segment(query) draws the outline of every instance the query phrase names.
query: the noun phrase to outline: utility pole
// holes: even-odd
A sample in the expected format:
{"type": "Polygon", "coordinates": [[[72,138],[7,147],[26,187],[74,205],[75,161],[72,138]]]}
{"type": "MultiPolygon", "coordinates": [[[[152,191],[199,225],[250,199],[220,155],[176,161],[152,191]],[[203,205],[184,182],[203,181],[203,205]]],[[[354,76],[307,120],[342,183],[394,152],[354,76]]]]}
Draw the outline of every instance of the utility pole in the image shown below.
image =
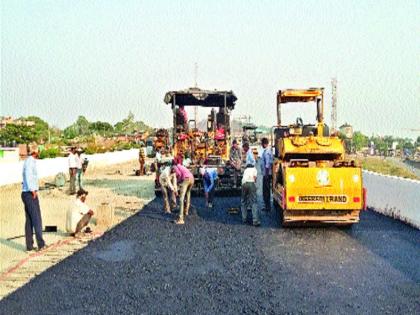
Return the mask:
{"type": "Polygon", "coordinates": [[[337,80],[336,78],[332,78],[331,82],[332,88],[332,101],[331,120],[331,133],[335,133],[337,130],[337,80]]]}
{"type": "MultiPolygon", "coordinates": [[[[194,87],[197,88],[197,82],[198,70],[198,66],[197,62],[195,62],[194,67],[194,87]]],[[[195,128],[197,128],[198,111],[198,109],[196,105],[194,108],[194,116],[195,124],[195,128]]]]}

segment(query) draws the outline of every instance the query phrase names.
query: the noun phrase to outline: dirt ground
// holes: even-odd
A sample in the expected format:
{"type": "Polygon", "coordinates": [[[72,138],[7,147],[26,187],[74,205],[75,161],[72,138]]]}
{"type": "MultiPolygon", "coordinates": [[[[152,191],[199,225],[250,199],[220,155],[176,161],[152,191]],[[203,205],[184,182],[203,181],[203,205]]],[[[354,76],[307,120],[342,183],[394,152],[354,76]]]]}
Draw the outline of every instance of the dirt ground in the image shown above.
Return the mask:
{"type": "MultiPolygon", "coordinates": [[[[86,202],[94,211],[95,215],[90,225],[96,236],[124,220],[138,211],[154,197],[153,176],[135,176],[133,171],[138,165],[136,161],[126,163],[107,166],[102,168],[88,169],[84,179],[84,187],[89,193],[86,202]]],[[[21,184],[1,186],[0,189],[0,291],[4,291],[1,281],[1,275],[23,260],[28,259],[33,253],[26,253],[24,232],[25,216],[21,196],[21,184]]],[[[54,177],[40,180],[40,202],[43,226],[57,226],[58,232],[54,233],[44,233],[43,236],[48,246],[62,242],[70,237],[65,229],[66,212],[76,197],[68,194],[69,182],[62,188],[52,187],[48,184],[53,183],[54,177]]],[[[46,260],[45,268],[50,266],[46,260]]],[[[61,256],[66,257],[65,253],[61,253],[61,256]]],[[[0,292],[0,297],[5,293],[0,292]]]]}

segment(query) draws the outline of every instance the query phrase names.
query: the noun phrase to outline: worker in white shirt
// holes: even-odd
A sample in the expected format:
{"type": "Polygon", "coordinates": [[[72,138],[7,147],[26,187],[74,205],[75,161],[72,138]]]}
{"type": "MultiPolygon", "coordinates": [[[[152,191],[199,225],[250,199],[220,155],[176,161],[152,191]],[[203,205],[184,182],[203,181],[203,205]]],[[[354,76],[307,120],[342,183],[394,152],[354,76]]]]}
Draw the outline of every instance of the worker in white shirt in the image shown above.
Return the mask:
{"type": "Polygon", "coordinates": [[[83,165],[84,159],[84,155],[82,154],[83,150],[80,148],[79,147],[76,151],[77,170],[77,179],[78,189],[83,189],[82,179],[84,172],[83,165]]]}
{"type": "Polygon", "coordinates": [[[165,213],[171,213],[171,210],[176,207],[176,198],[178,195],[177,183],[176,174],[171,172],[171,166],[164,166],[161,170],[159,178],[159,181],[161,188],[164,201],[164,209],[165,213]],[[170,208],[169,201],[169,193],[171,197],[171,206],[170,208]]]}
{"type": "Polygon", "coordinates": [[[160,149],[157,149],[155,156],[155,162],[159,165],[161,163],[162,159],[162,153],[163,149],[162,148],[158,148],[160,149]]]}
{"type": "Polygon", "coordinates": [[[243,223],[247,223],[248,211],[250,208],[252,211],[252,218],[254,226],[260,226],[260,217],[258,208],[256,202],[257,202],[256,193],[257,189],[256,186],[257,174],[257,170],[253,164],[247,164],[246,168],[244,171],[242,179],[242,186],[241,205],[242,219],[243,223]]]}
{"type": "Polygon", "coordinates": [[[74,147],[73,146],[70,150],[70,152],[68,157],[68,161],[70,180],[70,188],[69,193],[72,195],[76,194],[76,186],[77,166],[77,159],[75,153],[76,148],[74,147]]]}
{"type": "MultiPolygon", "coordinates": [[[[94,213],[86,203],[85,203],[88,192],[82,189],[79,189],[76,195],[76,201],[72,203],[67,212],[66,219],[66,228],[67,232],[71,233],[71,235],[76,236],[82,231],[82,229],[88,225],[94,213]]],[[[88,227],[86,232],[91,231],[88,227]]]]}

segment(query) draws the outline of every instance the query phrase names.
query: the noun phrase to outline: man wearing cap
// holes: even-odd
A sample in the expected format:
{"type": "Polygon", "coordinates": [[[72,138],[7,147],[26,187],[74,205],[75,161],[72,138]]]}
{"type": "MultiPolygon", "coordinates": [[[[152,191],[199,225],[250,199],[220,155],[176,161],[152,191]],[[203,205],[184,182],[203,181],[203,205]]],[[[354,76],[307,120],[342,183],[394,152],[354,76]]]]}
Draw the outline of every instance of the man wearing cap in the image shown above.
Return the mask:
{"type": "Polygon", "coordinates": [[[77,158],[75,154],[75,147],[70,148],[70,152],[68,158],[69,173],[70,179],[70,189],[69,193],[72,195],[76,194],[76,186],[77,166],[77,158]]]}
{"type": "Polygon", "coordinates": [[[177,181],[180,187],[180,210],[178,219],[173,223],[178,224],[184,224],[184,215],[187,216],[189,212],[190,204],[191,191],[193,187],[194,183],[194,178],[192,173],[185,167],[181,164],[176,164],[178,165],[173,165],[170,172],[176,175],[177,181]]]}
{"type": "Polygon", "coordinates": [[[259,211],[257,207],[256,201],[256,190],[257,170],[253,164],[248,164],[243,174],[242,181],[241,207],[242,219],[243,223],[247,223],[248,211],[250,208],[252,211],[252,218],[254,227],[260,225],[259,211]]]}
{"type": "Polygon", "coordinates": [[[217,178],[218,178],[217,173],[217,169],[215,168],[207,168],[203,167],[201,168],[200,169],[200,173],[203,178],[203,184],[206,202],[206,207],[211,208],[213,208],[213,203],[214,197],[217,178]]]}
{"type": "Polygon", "coordinates": [[[66,228],[67,232],[71,233],[72,236],[76,236],[81,232],[84,227],[88,225],[94,213],[86,203],[85,203],[88,192],[82,189],[78,189],[76,196],[76,199],[69,208],[67,212],[66,219],[66,228]]]}
{"type": "Polygon", "coordinates": [[[26,248],[28,252],[34,249],[33,244],[33,229],[35,233],[38,249],[41,249],[45,247],[45,242],[42,236],[42,220],[38,194],[39,187],[36,163],[36,160],[38,156],[38,151],[35,147],[30,150],[30,155],[24,162],[22,175],[23,177],[21,198],[24,204],[25,216],[26,216],[25,229],[26,248]]]}

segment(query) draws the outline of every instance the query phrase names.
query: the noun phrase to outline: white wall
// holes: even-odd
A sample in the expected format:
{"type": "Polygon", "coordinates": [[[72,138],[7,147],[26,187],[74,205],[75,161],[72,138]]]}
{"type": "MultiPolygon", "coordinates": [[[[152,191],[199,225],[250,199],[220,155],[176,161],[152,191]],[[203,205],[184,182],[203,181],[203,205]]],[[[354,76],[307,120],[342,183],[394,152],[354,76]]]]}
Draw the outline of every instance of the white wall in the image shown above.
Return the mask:
{"type": "Polygon", "coordinates": [[[408,223],[411,225],[420,229],[420,181],[401,178],[399,177],[384,175],[368,171],[363,171],[363,177],[364,185],[367,189],[367,205],[372,208],[377,212],[384,214],[408,223]]]}
{"type": "MultiPolygon", "coordinates": [[[[132,149],[130,150],[120,151],[104,153],[102,154],[86,155],[89,161],[89,168],[125,162],[128,161],[138,159],[138,149],[132,149]]],[[[68,165],[67,158],[60,157],[60,158],[37,160],[38,178],[53,176],[60,172],[68,173],[68,165]]],[[[12,163],[0,163],[0,186],[9,184],[20,183],[22,180],[22,173],[23,161],[12,163]]]]}

